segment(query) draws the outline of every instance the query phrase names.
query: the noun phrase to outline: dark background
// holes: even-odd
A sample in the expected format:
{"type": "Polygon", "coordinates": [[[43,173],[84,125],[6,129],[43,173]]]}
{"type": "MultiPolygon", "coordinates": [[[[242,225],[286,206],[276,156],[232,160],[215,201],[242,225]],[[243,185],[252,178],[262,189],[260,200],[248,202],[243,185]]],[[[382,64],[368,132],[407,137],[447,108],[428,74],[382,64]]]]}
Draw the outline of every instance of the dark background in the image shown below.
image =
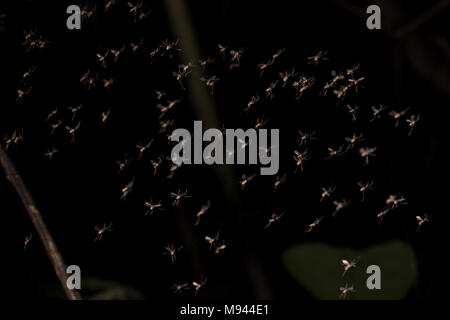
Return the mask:
{"type": "MultiPolygon", "coordinates": [[[[13,6],[1,4],[0,9],[5,15],[5,30],[0,33],[0,132],[3,137],[18,128],[24,129],[24,142],[7,150],[34,197],[67,264],[79,264],[85,277],[111,280],[141,292],[124,298],[172,297],[171,284],[194,281],[207,276],[208,286],[196,297],[217,299],[233,297],[262,298],[311,298],[283,268],[279,255],[295,243],[318,241],[337,246],[362,248],[391,239],[400,239],[413,245],[419,266],[418,282],[407,298],[430,299],[443,297],[446,289],[441,279],[445,278],[444,251],[446,187],[441,185],[446,167],[445,156],[449,93],[448,9],[438,7],[434,15],[402,36],[395,33],[439,2],[379,1],[382,11],[382,31],[369,31],[365,25],[365,8],[370,4],[341,1],[216,1],[185,1],[202,57],[213,56],[215,60],[209,71],[220,78],[213,96],[221,124],[226,128],[249,128],[263,115],[268,119],[267,128],[281,128],[280,174],[287,173],[287,180],[275,194],[272,188],[274,177],[257,175],[248,188],[241,191],[237,182],[242,174],[258,173],[260,166],[233,166],[232,186],[225,184],[220,171],[208,166],[188,166],[178,169],[172,181],[166,178],[169,161],[155,177],[149,160],[171,153],[166,137],[160,134],[154,90],[164,90],[169,97],[184,99],[168,117],[175,119],[175,127],[191,128],[200,113],[194,113],[190,86],[183,92],[171,74],[183,60],[183,51],[172,56],[157,57],[152,64],[148,54],[165,39],[176,39],[170,20],[172,2],[145,2],[144,7],[153,10],[146,20],[135,24],[125,1],[120,1],[106,14],[99,2],[95,15],[82,23],[82,31],[67,30],[65,9],[72,1],[15,1],[13,6]],[[291,88],[276,89],[274,100],[263,99],[257,110],[247,114],[242,112],[249,99],[279,77],[277,73],[293,69],[316,77],[316,85],[297,102],[291,88]],[[330,79],[332,70],[343,71],[359,63],[358,75],[366,77],[357,95],[354,91],[338,106],[334,95],[318,96],[322,85],[330,79]],[[365,145],[377,145],[377,155],[366,167],[355,151],[336,161],[323,161],[327,146],[335,146],[355,132],[365,132],[365,145]],[[409,107],[412,114],[420,114],[419,124],[410,138],[404,122],[396,129],[387,114],[380,120],[370,124],[370,105],[387,104],[390,110],[409,107]],[[63,129],[51,137],[47,114],[56,106],[65,124],[73,124],[67,107],[84,104],[76,119],[82,121],[75,145],[63,129]],[[304,172],[295,174],[292,156],[301,130],[318,132],[319,139],[309,147],[312,160],[306,163],[304,172]],[[320,188],[332,182],[338,186],[336,199],[352,198],[352,204],[339,219],[331,219],[332,205],[319,203],[320,188]],[[409,203],[381,225],[377,224],[376,214],[389,194],[404,193],[409,203]],[[229,71],[217,48],[218,43],[246,49],[239,69],[229,71]],[[114,77],[112,89],[95,88],[86,91],[78,80],[88,69],[106,78],[114,77]],[[25,30],[35,29],[51,41],[45,50],[27,52],[22,44],[25,30]],[[31,81],[32,90],[21,104],[15,102],[22,72],[32,65],[37,67],[31,81]],[[110,48],[119,49],[125,43],[126,51],[105,69],[99,66],[95,54],[110,48]],[[229,246],[218,257],[209,251],[203,238],[218,231],[229,246]],[[360,203],[355,183],[372,178],[377,186],[365,203],[360,203]],[[265,61],[281,47],[287,50],[275,65],[260,78],[256,65],[265,61]],[[169,193],[187,188],[192,196],[176,209],[171,208],[169,193]],[[144,201],[162,199],[165,210],[152,216],[145,216],[144,201]],[[426,212],[433,213],[433,222],[417,234],[414,216],[426,212]],[[94,227],[111,220],[115,230],[96,243],[94,227]],[[168,242],[184,246],[173,265],[163,251],[168,242]],[[306,59],[320,50],[328,51],[329,60],[316,66],[308,65],[306,59]],[[195,228],[195,212],[210,198],[213,206],[195,228]],[[344,107],[348,102],[361,105],[360,119],[354,123],[344,107]],[[154,138],[150,151],[138,162],[136,144],[154,138]],[[126,201],[120,201],[120,189],[134,177],[135,189],[126,201]],[[116,162],[126,154],[133,158],[130,168],[118,175],[116,162]],[[305,234],[306,226],[321,214],[326,217],[315,233],[305,234]],[[285,212],[284,217],[270,228],[263,229],[272,212],[285,212]],[[134,57],[130,52],[129,42],[138,42],[142,37],[145,44],[134,57]],[[60,150],[50,162],[43,156],[49,146],[60,150]],[[104,125],[100,120],[100,114],[109,107],[112,115],[104,125]],[[230,201],[229,194],[239,195],[230,201]]],[[[0,180],[1,200],[1,260],[3,292],[14,298],[64,298],[44,250],[17,195],[3,176],[0,180]],[[34,237],[28,249],[22,250],[23,239],[32,231],[34,237]]]]}

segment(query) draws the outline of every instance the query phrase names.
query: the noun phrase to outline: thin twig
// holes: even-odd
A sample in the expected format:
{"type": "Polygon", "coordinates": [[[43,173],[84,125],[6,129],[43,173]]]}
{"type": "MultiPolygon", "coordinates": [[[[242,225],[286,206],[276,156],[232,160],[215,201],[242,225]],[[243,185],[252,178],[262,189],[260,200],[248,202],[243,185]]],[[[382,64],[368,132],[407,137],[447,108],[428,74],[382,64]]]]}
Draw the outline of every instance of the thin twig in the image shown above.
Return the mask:
{"type": "Polygon", "coordinates": [[[395,31],[394,36],[398,38],[402,37],[412,32],[417,29],[422,25],[433,18],[436,15],[443,11],[446,7],[450,5],[450,0],[444,0],[438,2],[420,15],[414,18],[404,25],[399,28],[395,31]]]}
{"type": "Polygon", "coordinates": [[[30,193],[26,187],[24,182],[18,172],[15,166],[5,151],[2,145],[0,143],[0,162],[4,169],[7,178],[13,186],[17,193],[20,197],[38,233],[40,238],[43,243],[48,256],[54,268],[55,272],[61,283],[68,299],[73,300],[80,300],[81,298],[78,291],[69,289],[67,286],[67,279],[66,266],[60,253],[49,231],[46,226],[42,217],[30,193]]]}

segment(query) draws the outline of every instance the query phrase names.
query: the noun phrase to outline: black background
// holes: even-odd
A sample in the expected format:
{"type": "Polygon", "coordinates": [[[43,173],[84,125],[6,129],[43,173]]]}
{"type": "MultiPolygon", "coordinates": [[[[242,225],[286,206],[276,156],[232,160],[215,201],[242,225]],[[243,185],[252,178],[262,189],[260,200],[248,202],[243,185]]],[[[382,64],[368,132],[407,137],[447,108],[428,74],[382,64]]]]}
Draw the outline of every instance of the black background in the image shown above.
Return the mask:
{"type": "MultiPolygon", "coordinates": [[[[157,57],[151,65],[148,53],[166,39],[173,39],[167,16],[167,5],[154,1],[144,4],[153,11],[145,21],[135,24],[124,1],[105,14],[100,3],[96,14],[82,25],[82,31],[67,30],[65,9],[70,3],[62,1],[18,1],[12,6],[1,4],[0,8],[6,15],[6,30],[0,33],[0,105],[0,132],[4,137],[18,128],[24,129],[24,142],[8,150],[36,201],[67,264],[79,264],[84,275],[113,280],[137,288],[144,297],[172,297],[171,284],[207,277],[209,286],[196,297],[218,299],[233,297],[257,298],[310,297],[284,270],[280,258],[281,252],[297,242],[320,241],[334,245],[361,248],[390,239],[399,238],[413,245],[419,264],[419,279],[409,298],[426,299],[442,297],[446,289],[442,281],[446,268],[442,261],[446,188],[439,186],[445,171],[446,127],[449,95],[411,66],[410,57],[415,53],[414,40],[440,36],[448,41],[448,10],[442,12],[404,38],[394,38],[388,29],[378,31],[367,30],[364,19],[353,15],[334,2],[316,1],[295,2],[191,1],[188,7],[203,57],[214,56],[211,72],[219,77],[213,96],[224,128],[248,128],[262,115],[270,119],[266,127],[280,129],[280,174],[287,173],[287,180],[276,194],[271,189],[275,177],[257,175],[248,188],[241,191],[238,184],[240,175],[259,172],[258,166],[233,166],[239,200],[237,206],[226,198],[225,187],[213,168],[205,165],[181,167],[172,180],[166,179],[168,164],[155,178],[150,161],[161,154],[170,155],[166,137],[159,135],[157,101],[153,90],[163,90],[172,98],[184,98],[170,115],[178,127],[191,128],[198,116],[193,113],[188,90],[183,92],[171,74],[180,62],[178,55],[157,57]],[[245,115],[242,111],[249,99],[279,77],[278,72],[294,68],[304,73],[315,75],[317,84],[297,102],[291,88],[277,89],[273,100],[264,99],[258,110],[245,115]],[[342,71],[357,64],[361,65],[359,72],[365,79],[358,93],[352,93],[337,107],[334,95],[319,96],[320,86],[331,78],[331,70],[342,71]],[[336,145],[355,132],[365,132],[365,145],[377,145],[377,155],[366,168],[357,153],[347,154],[337,161],[323,161],[327,146],[336,145]],[[388,115],[379,121],[370,123],[370,106],[381,103],[398,110],[408,108],[421,119],[411,138],[404,122],[396,129],[388,115]],[[76,144],[62,129],[51,137],[47,114],[56,106],[66,124],[72,124],[67,106],[84,105],[77,118],[82,122],[76,144]],[[292,156],[301,130],[318,132],[319,139],[309,148],[313,160],[306,163],[304,172],[295,174],[292,156]],[[320,188],[332,182],[338,186],[337,198],[353,198],[352,204],[340,219],[331,220],[332,204],[319,204],[320,188]],[[405,193],[409,204],[380,226],[375,217],[387,196],[393,193],[405,193]],[[110,91],[99,88],[85,90],[78,80],[89,69],[116,80],[110,91]],[[230,71],[218,52],[217,43],[229,44],[231,48],[246,48],[240,68],[230,71]],[[51,41],[45,50],[27,52],[22,44],[25,31],[33,28],[51,41]],[[32,90],[20,105],[15,102],[22,71],[33,65],[37,68],[31,79],[32,90]],[[128,47],[116,64],[111,62],[105,70],[100,67],[95,55],[109,48],[120,48],[124,43],[128,47]],[[229,246],[219,257],[210,252],[202,237],[215,234],[218,229],[229,246]],[[356,181],[374,179],[377,188],[363,204],[359,203],[356,181]],[[256,65],[265,61],[281,47],[287,50],[269,72],[260,78],[256,65]],[[192,197],[177,209],[171,208],[168,193],[187,188],[192,197]],[[166,210],[151,216],[145,216],[144,200],[162,199],[166,210]],[[417,235],[414,215],[432,212],[435,221],[417,235]],[[95,242],[94,226],[113,221],[114,232],[105,234],[103,241],[95,242]],[[163,252],[168,242],[184,246],[174,265],[163,252]],[[210,198],[213,205],[198,227],[194,227],[195,212],[210,198]],[[328,51],[329,60],[316,66],[308,65],[306,59],[320,50],[328,51]],[[362,106],[359,120],[354,124],[345,109],[346,103],[356,103],[362,106]],[[151,139],[155,140],[150,151],[138,162],[136,144],[151,139]],[[306,226],[321,214],[327,216],[316,233],[304,234],[306,226]],[[126,154],[133,158],[130,169],[118,175],[116,162],[126,154]],[[134,177],[135,189],[126,201],[120,201],[120,189],[134,177]],[[263,229],[273,211],[286,213],[272,228],[263,229]],[[135,57],[131,55],[128,44],[143,38],[145,44],[135,57]],[[268,288],[259,292],[249,274],[258,275],[268,288]],[[60,151],[51,162],[44,157],[47,148],[55,146],[60,151]],[[109,107],[112,115],[104,125],[100,120],[100,114],[109,107]]],[[[0,179],[2,221],[1,239],[2,291],[12,297],[63,297],[37,234],[26,251],[22,252],[23,238],[34,230],[19,199],[4,177],[0,179]]],[[[385,14],[394,21],[389,30],[403,25],[432,5],[398,1],[399,11],[387,7],[385,14]]],[[[362,13],[367,4],[357,6],[362,13]]],[[[448,63],[441,68],[448,71],[448,63]]]]}

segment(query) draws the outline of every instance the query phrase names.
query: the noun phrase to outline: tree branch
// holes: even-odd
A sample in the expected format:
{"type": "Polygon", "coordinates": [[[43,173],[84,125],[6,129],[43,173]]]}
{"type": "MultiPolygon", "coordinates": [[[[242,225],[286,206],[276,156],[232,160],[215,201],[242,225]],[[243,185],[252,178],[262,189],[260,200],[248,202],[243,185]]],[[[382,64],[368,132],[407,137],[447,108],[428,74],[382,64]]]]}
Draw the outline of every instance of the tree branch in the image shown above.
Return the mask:
{"type": "Polygon", "coordinates": [[[79,300],[82,298],[76,290],[70,290],[67,286],[67,279],[66,266],[60,253],[49,231],[46,226],[42,217],[30,193],[26,187],[24,182],[18,172],[15,166],[5,151],[2,145],[0,143],[0,163],[4,169],[7,178],[13,186],[19,196],[29,215],[35,227],[44,246],[48,256],[52,264],[56,274],[59,279],[68,299],[73,300],[79,300]]]}
{"type": "Polygon", "coordinates": [[[417,17],[412,19],[407,23],[399,28],[395,31],[394,36],[398,38],[402,37],[412,32],[428,21],[432,19],[436,15],[443,11],[446,7],[450,5],[450,0],[443,0],[438,2],[430,8],[417,17]]]}

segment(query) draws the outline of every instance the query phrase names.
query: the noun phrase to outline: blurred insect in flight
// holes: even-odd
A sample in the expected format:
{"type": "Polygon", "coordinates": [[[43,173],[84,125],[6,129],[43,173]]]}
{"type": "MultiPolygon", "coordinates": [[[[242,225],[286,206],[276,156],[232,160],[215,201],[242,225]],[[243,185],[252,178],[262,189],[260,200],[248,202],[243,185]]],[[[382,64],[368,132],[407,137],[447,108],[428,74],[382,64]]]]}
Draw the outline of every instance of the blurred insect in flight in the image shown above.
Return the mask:
{"type": "Polygon", "coordinates": [[[5,148],[7,151],[11,144],[16,145],[20,144],[18,143],[22,141],[23,141],[23,130],[20,131],[20,132],[17,130],[15,130],[11,135],[10,137],[4,137],[5,143],[6,143],[5,148]]]}
{"type": "Polygon", "coordinates": [[[245,149],[249,144],[251,141],[249,137],[248,141],[243,140],[239,138],[238,141],[241,145],[241,149],[245,149]]]}
{"type": "Polygon", "coordinates": [[[81,110],[83,106],[80,104],[79,106],[75,107],[70,107],[68,108],[72,114],[72,120],[71,118],[72,122],[75,118],[77,113],[81,110]]]}
{"type": "Polygon", "coordinates": [[[205,240],[208,242],[209,246],[209,250],[211,250],[213,245],[214,245],[218,242],[220,233],[220,231],[218,231],[214,237],[205,236],[205,240]]]}
{"type": "Polygon", "coordinates": [[[177,169],[181,167],[181,165],[174,164],[173,163],[169,169],[169,174],[167,175],[167,179],[172,179],[177,169]]]}
{"type": "Polygon", "coordinates": [[[296,92],[296,97],[295,95],[296,100],[299,100],[307,89],[311,88],[315,81],[315,78],[313,77],[300,76],[299,80],[293,82],[292,85],[296,92]]]}
{"type": "Polygon", "coordinates": [[[336,186],[334,185],[329,186],[331,187],[326,188],[322,187],[321,189],[322,191],[320,201],[321,202],[325,199],[330,197],[332,193],[336,190],[336,186]]]}
{"type": "Polygon", "coordinates": [[[350,87],[350,85],[345,85],[347,86],[342,86],[338,89],[337,90],[333,90],[333,92],[339,100],[342,100],[345,96],[347,92],[350,87]]]}
{"type": "Polygon", "coordinates": [[[172,192],[171,191],[170,196],[175,199],[174,200],[172,204],[175,207],[179,205],[179,203],[184,199],[192,197],[187,195],[187,190],[184,191],[186,192],[181,192],[179,189],[178,193],[174,193],[172,192]]]}
{"type": "Polygon", "coordinates": [[[172,244],[168,244],[165,248],[167,252],[163,253],[165,254],[169,254],[170,256],[171,261],[173,264],[176,260],[176,252],[180,251],[183,247],[181,246],[177,248],[173,245],[172,244]]]}
{"type": "Polygon", "coordinates": [[[397,208],[399,204],[407,205],[406,199],[402,196],[398,195],[389,195],[389,196],[385,201],[386,205],[391,206],[391,209],[397,208]]]}
{"type": "Polygon", "coordinates": [[[244,112],[248,112],[251,108],[255,106],[256,104],[260,99],[260,98],[259,94],[256,94],[256,95],[252,97],[250,101],[248,102],[246,108],[245,106],[244,112]]]}
{"type": "Polygon", "coordinates": [[[211,92],[211,95],[215,94],[214,93],[214,88],[217,81],[218,83],[219,79],[217,76],[211,76],[209,77],[201,77],[200,80],[205,83],[206,86],[210,88],[211,92]]]}
{"type": "Polygon", "coordinates": [[[29,69],[24,72],[23,71],[22,77],[20,82],[23,83],[31,78],[32,75],[36,69],[36,66],[31,66],[29,69]]]}
{"type": "Polygon", "coordinates": [[[31,91],[32,87],[31,86],[26,88],[20,89],[17,90],[17,96],[16,103],[21,104],[23,100],[31,91]]]}
{"type": "Polygon", "coordinates": [[[352,77],[356,72],[359,68],[360,66],[359,62],[358,64],[353,67],[354,68],[347,69],[345,73],[347,74],[345,75],[352,77]]]}
{"type": "Polygon", "coordinates": [[[220,252],[221,251],[225,249],[226,249],[225,241],[224,243],[223,241],[220,245],[216,245],[215,249],[215,253],[217,256],[220,252]]]}
{"type": "Polygon", "coordinates": [[[346,299],[344,298],[346,298],[348,293],[350,292],[354,292],[355,290],[354,291],[354,287],[353,285],[349,287],[347,283],[345,286],[346,287],[340,287],[340,293],[341,291],[340,298],[346,299]]]}
{"type": "Polygon", "coordinates": [[[155,91],[156,99],[159,100],[161,100],[165,95],[166,97],[166,93],[162,91],[156,90],[155,91]]]}
{"type": "Polygon", "coordinates": [[[386,209],[384,209],[378,212],[377,215],[377,219],[379,219],[379,223],[381,223],[385,215],[390,212],[390,209],[388,208],[386,209]]]}
{"type": "Polygon", "coordinates": [[[24,244],[24,250],[28,247],[30,242],[31,242],[32,238],[32,233],[29,234],[29,235],[25,237],[24,244]]]}
{"type": "Polygon", "coordinates": [[[103,83],[103,87],[107,89],[110,89],[112,85],[114,82],[114,78],[110,77],[112,78],[106,79],[102,79],[103,83]]]}
{"type": "Polygon", "coordinates": [[[138,149],[139,153],[138,159],[139,161],[142,157],[145,151],[147,151],[149,149],[153,142],[153,139],[151,139],[148,143],[144,144],[137,144],[136,147],[138,149]]]}
{"type": "Polygon", "coordinates": [[[211,205],[210,200],[208,200],[206,204],[201,207],[200,209],[196,214],[197,219],[194,225],[197,226],[199,225],[201,216],[203,216],[209,209],[211,205]]]}
{"type": "Polygon", "coordinates": [[[134,184],[134,177],[130,182],[125,185],[121,190],[122,195],[121,196],[120,200],[126,200],[128,196],[131,192],[133,190],[134,184]]]}
{"type": "Polygon", "coordinates": [[[273,98],[274,96],[273,91],[277,85],[278,81],[278,80],[276,81],[271,83],[265,90],[266,94],[266,98],[274,99],[273,98]]]}
{"type": "Polygon", "coordinates": [[[327,160],[340,155],[344,153],[343,151],[342,153],[343,147],[344,146],[339,146],[337,150],[334,149],[330,147],[327,148],[329,153],[328,157],[325,158],[325,160],[327,160]]]}
{"type": "Polygon", "coordinates": [[[329,82],[326,82],[323,88],[319,94],[319,95],[323,95],[326,96],[328,92],[329,89],[333,87],[333,83],[329,82]]]}
{"type": "Polygon", "coordinates": [[[156,210],[163,210],[161,203],[161,201],[154,203],[152,201],[152,199],[149,201],[144,202],[144,206],[147,207],[147,210],[144,215],[149,215],[147,214],[153,215],[153,212],[156,210]]]}
{"type": "Polygon", "coordinates": [[[58,127],[62,126],[62,124],[63,124],[61,119],[59,119],[56,123],[52,124],[51,125],[52,129],[51,130],[50,135],[53,135],[55,131],[58,127]]]}
{"type": "Polygon", "coordinates": [[[412,134],[413,130],[415,127],[420,118],[420,115],[416,116],[417,115],[412,115],[405,121],[407,122],[409,127],[410,127],[410,132],[409,130],[408,136],[410,136],[412,134]]]}
{"type": "Polygon", "coordinates": [[[130,163],[131,163],[131,159],[126,156],[125,157],[122,161],[117,160],[116,163],[118,164],[119,168],[118,173],[119,173],[123,172],[130,163]]]}
{"type": "Polygon", "coordinates": [[[281,56],[281,54],[285,52],[285,48],[278,49],[276,53],[272,55],[271,62],[271,64],[275,63],[277,59],[281,56]]]}
{"type": "Polygon", "coordinates": [[[162,50],[161,56],[164,56],[166,52],[167,53],[169,54],[170,58],[172,58],[172,52],[176,50],[176,51],[180,51],[181,49],[178,48],[178,46],[179,40],[178,40],[171,42],[167,39],[164,42],[163,40],[159,48],[162,50]]]}
{"type": "Polygon", "coordinates": [[[129,45],[130,45],[132,54],[135,55],[139,49],[143,46],[144,40],[142,37],[138,43],[131,42],[129,45]]]}
{"type": "Polygon", "coordinates": [[[218,44],[219,51],[222,55],[222,58],[225,59],[226,57],[226,53],[228,49],[228,47],[229,45],[224,46],[220,44],[218,44]]]}
{"type": "Polygon", "coordinates": [[[345,78],[342,74],[338,74],[334,69],[331,74],[332,74],[333,77],[330,82],[326,82],[322,90],[319,94],[322,95],[326,96],[328,92],[328,90],[333,88],[336,86],[337,82],[344,79],[345,78]]]}
{"type": "Polygon", "coordinates": [[[388,107],[380,105],[378,107],[374,106],[371,107],[372,111],[372,119],[369,121],[372,122],[375,120],[380,118],[381,116],[382,111],[383,111],[388,107]]]}
{"type": "Polygon", "coordinates": [[[229,69],[231,70],[235,68],[240,67],[240,60],[242,56],[245,51],[245,49],[239,49],[237,50],[230,50],[231,59],[230,60],[229,65],[229,69]]]}
{"type": "Polygon", "coordinates": [[[374,189],[373,184],[374,184],[373,181],[370,181],[364,184],[360,181],[356,183],[359,187],[359,191],[360,191],[362,195],[361,202],[363,202],[365,198],[365,192],[369,190],[373,190],[374,189]]]}
{"type": "Polygon", "coordinates": [[[50,149],[50,147],[45,154],[44,152],[44,156],[48,158],[50,160],[52,160],[55,153],[59,152],[59,150],[55,148],[50,149]]]}
{"type": "Polygon", "coordinates": [[[317,227],[323,218],[322,216],[316,219],[310,224],[309,223],[308,229],[304,232],[309,233],[313,230],[313,229],[317,227]]]}
{"type": "Polygon", "coordinates": [[[260,76],[261,78],[263,74],[269,67],[270,66],[271,66],[273,62],[272,58],[271,60],[270,60],[266,63],[262,63],[257,65],[257,67],[260,69],[261,73],[260,71],[260,76]]]}
{"type": "Polygon", "coordinates": [[[365,78],[363,77],[359,77],[361,78],[352,78],[348,79],[348,81],[352,87],[354,87],[356,92],[358,92],[358,88],[361,87],[360,82],[362,82],[365,78]]]}
{"type": "Polygon", "coordinates": [[[294,68],[293,67],[292,71],[288,72],[289,71],[280,72],[279,75],[283,84],[282,85],[283,89],[287,84],[288,82],[292,77],[296,76],[296,73],[294,68]]]}
{"type": "Polygon", "coordinates": [[[244,174],[243,173],[242,178],[239,182],[240,186],[241,184],[241,189],[243,189],[248,186],[248,184],[252,181],[255,176],[255,174],[247,176],[244,174]]]}
{"type": "Polygon", "coordinates": [[[196,296],[201,288],[205,287],[207,279],[205,278],[203,279],[198,282],[193,281],[192,284],[194,287],[195,291],[194,295],[195,294],[196,296]]]}
{"type": "Polygon", "coordinates": [[[137,20],[137,16],[139,11],[140,11],[143,4],[143,2],[141,2],[136,4],[130,3],[132,2],[127,2],[128,7],[130,8],[129,11],[130,13],[134,14],[134,22],[138,21],[137,20]]]}
{"type": "Polygon", "coordinates": [[[332,86],[336,85],[337,82],[341,80],[345,79],[345,76],[340,73],[337,73],[334,69],[331,73],[332,77],[331,82],[330,82],[332,86]]]}
{"type": "Polygon", "coordinates": [[[96,10],[96,6],[95,5],[93,6],[86,5],[81,8],[80,13],[83,22],[84,22],[88,21],[94,14],[96,10]]]}
{"type": "Polygon", "coordinates": [[[342,258],[341,263],[344,268],[344,271],[341,277],[345,277],[344,276],[347,272],[347,271],[353,267],[356,267],[357,261],[355,260],[351,260],[343,259],[342,258]]]}
{"type": "Polygon", "coordinates": [[[284,214],[285,213],[275,214],[277,213],[272,213],[271,217],[268,220],[268,222],[264,228],[265,229],[266,229],[272,225],[274,223],[280,220],[284,214]]]}
{"type": "Polygon", "coordinates": [[[159,46],[154,49],[155,50],[150,51],[149,55],[151,60],[151,63],[153,63],[153,60],[156,55],[160,54],[161,50],[162,50],[160,46],[159,46]]]}
{"type": "Polygon", "coordinates": [[[53,117],[57,114],[58,110],[58,109],[56,106],[47,116],[46,120],[47,122],[53,117]]]}
{"type": "Polygon", "coordinates": [[[113,230],[112,227],[112,222],[108,223],[110,224],[103,223],[105,224],[101,227],[97,226],[93,228],[97,231],[97,235],[94,241],[98,241],[102,240],[103,235],[107,232],[109,232],[113,230]]]}
{"type": "Polygon", "coordinates": [[[416,216],[416,218],[418,225],[416,232],[419,232],[420,230],[420,229],[424,223],[432,221],[431,220],[431,218],[426,214],[424,214],[423,218],[419,216],[416,216]]]}
{"type": "Polygon", "coordinates": [[[368,165],[369,161],[369,157],[372,156],[376,156],[376,154],[374,152],[376,151],[376,147],[371,148],[369,147],[363,147],[365,148],[360,148],[359,151],[360,155],[364,160],[365,165],[368,165]]]}
{"type": "Polygon", "coordinates": [[[184,290],[188,289],[188,283],[185,283],[181,284],[175,284],[172,286],[173,290],[173,292],[174,294],[181,293],[183,289],[184,290]]]}
{"type": "Polygon", "coordinates": [[[300,141],[298,145],[298,147],[300,147],[304,144],[306,145],[309,140],[317,140],[318,138],[314,136],[316,132],[315,131],[308,133],[309,132],[304,132],[300,130],[299,131],[300,137],[300,141]]]}
{"type": "Polygon", "coordinates": [[[214,58],[208,57],[208,58],[203,60],[199,60],[199,65],[201,68],[203,73],[207,72],[206,71],[207,66],[213,63],[214,62],[214,58]]]}
{"type": "Polygon", "coordinates": [[[277,176],[274,183],[273,190],[274,192],[278,190],[280,186],[280,185],[284,183],[286,179],[286,174],[281,175],[283,176],[277,176]]]}
{"type": "Polygon", "coordinates": [[[330,59],[326,57],[327,53],[326,51],[319,51],[316,55],[308,57],[307,56],[308,64],[310,64],[317,65],[321,60],[325,61],[330,59]]]}
{"type": "Polygon", "coordinates": [[[351,203],[349,202],[351,201],[344,199],[341,201],[334,200],[333,203],[334,207],[335,205],[335,209],[333,213],[332,214],[333,218],[335,216],[346,207],[351,203]]]}
{"type": "Polygon", "coordinates": [[[101,122],[104,123],[106,122],[110,115],[111,111],[111,107],[107,107],[109,108],[107,110],[102,112],[101,115],[101,122]]]}
{"type": "Polygon", "coordinates": [[[105,68],[107,67],[106,60],[110,52],[108,48],[105,53],[103,55],[99,53],[96,54],[97,57],[99,62],[103,68],[105,68]]]}
{"type": "Polygon", "coordinates": [[[348,144],[348,145],[345,152],[346,152],[354,147],[357,142],[365,141],[364,140],[363,135],[362,133],[358,135],[356,133],[351,137],[346,137],[345,140],[348,144]]]}
{"type": "Polygon", "coordinates": [[[65,128],[68,133],[71,137],[71,143],[75,143],[75,137],[76,133],[80,126],[81,122],[79,121],[77,125],[75,127],[71,127],[66,125],[65,128]]]}
{"type": "Polygon", "coordinates": [[[357,121],[357,112],[359,108],[359,106],[358,105],[352,106],[348,104],[347,105],[347,109],[350,114],[352,118],[352,121],[357,121]]]}
{"type": "Polygon", "coordinates": [[[107,0],[106,2],[105,0],[104,11],[105,12],[106,12],[110,10],[113,6],[114,5],[116,4],[116,0],[107,0]]]}
{"type": "Polygon", "coordinates": [[[157,169],[162,165],[162,157],[158,157],[158,159],[156,160],[151,160],[151,164],[154,170],[154,175],[158,174],[157,173],[157,169]]]}
{"type": "Polygon", "coordinates": [[[120,55],[122,53],[125,51],[125,45],[124,45],[119,49],[111,49],[110,51],[111,53],[114,57],[114,62],[117,62],[120,55]]]}
{"type": "Polygon", "coordinates": [[[150,9],[145,12],[142,9],[139,13],[137,17],[138,22],[139,21],[142,21],[149,16],[152,11],[151,9],[150,9]]]}
{"type": "Polygon", "coordinates": [[[96,82],[100,79],[98,74],[95,76],[91,76],[89,68],[86,73],[80,78],[80,83],[82,83],[83,84],[85,89],[89,90],[92,88],[96,87],[96,82]]]}
{"type": "Polygon", "coordinates": [[[400,111],[393,110],[389,112],[389,115],[394,119],[395,123],[395,127],[398,127],[399,122],[402,117],[406,115],[409,109],[408,107],[407,109],[400,111]]]}
{"type": "Polygon", "coordinates": [[[254,126],[255,130],[256,129],[263,127],[267,122],[269,120],[263,117],[261,118],[257,118],[256,122],[254,126]]]}
{"type": "Polygon", "coordinates": [[[305,151],[301,153],[295,149],[293,158],[294,158],[296,165],[295,174],[297,171],[299,167],[302,172],[303,172],[303,163],[308,160],[309,160],[309,157],[307,155],[307,149],[305,149],[305,151]]]}
{"type": "Polygon", "coordinates": [[[157,107],[160,111],[161,113],[159,117],[160,118],[161,118],[170,110],[182,100],[180,99],[175,99],[177,100],[172,100],[167,102],[167,105],[158,104],[157,107]]]}
{"type": "Polygon", "coordinates": [[[188,64],[184,65],[185,64],[180,64],[178,67],[178,72],[174,72],[172,73],[180,85],[181,89],[185,90],[185,88],[183,84],[183,79],[187,78],[187,77],[191,72],[192,63],[190,61],[188,64]]]}

